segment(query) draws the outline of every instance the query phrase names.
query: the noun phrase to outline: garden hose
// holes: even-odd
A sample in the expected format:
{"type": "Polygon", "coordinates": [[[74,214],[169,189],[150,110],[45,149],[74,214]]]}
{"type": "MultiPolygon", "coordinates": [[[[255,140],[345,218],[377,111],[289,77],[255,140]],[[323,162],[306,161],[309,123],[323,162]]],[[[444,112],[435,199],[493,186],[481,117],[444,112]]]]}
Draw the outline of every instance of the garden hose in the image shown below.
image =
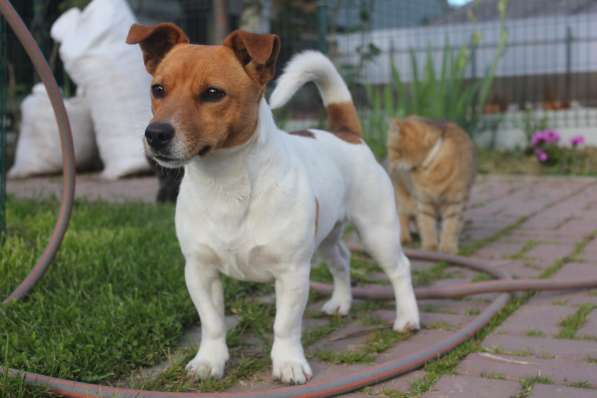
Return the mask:
{"type": "MultiPolygon", "coordinates": [[[[412,259],[428,261],[441,261],[457,266],[488,274],[498,280],[441,287],[414,289],[418,299],[456,298],[476,294],[503,292],[469,323],[448,337],[421,351],[340,376],[332,380],[317,381],[299,386],[283,387],[264,391],[211,393],[191,392],[180,393],[139,390],[98,385],[66,380],[28,372],[0,367],[0,371],[16,378],[22,378],[26,383],[42,386],[65,397],[140,398],[158,397],[165,398],[296,398],[323,398],[345,393],[401,375],[422,366],[427,362],[439,358],[478,333],[508,302],[510,296],[506,292],[532,290],[537,291],[597,288],[597,280],[542,281],[538,280],[512,280],[509,274],[496,268],[491,261],[412,250],[406,250],[406,254],[412,259]]],[[[54,258],[67,229],[73,203],[75,183],[74,157],[71,132],[59,89],[41,52],[28,30],[8,0],[0,0],[0,11],[6,19],[25,49],[47,89],[60,131],[63,160],[63,193],[59,217],[46,248],[32,271],[19,286],[4,302],[18,300],[27,295],[43,275],[54,258]]],[[[355,298],[394,299],[391,289],[381,287],[357,288],[353,290],[355,298]]],[[[312,289],[325,293],[331,292],[331,286],[313,282],[312,289]]]]}
{"type": "Polygon", "coordinates": [[[3,303],[24,298],[44,274],[55,256],[66,232],[71,214],[75,190],[75,158],[71,130],[61,93],[50,68],[30,32],[9,1],[1,0],[0,5],[0,11],[23,46],[35,69],[45,86],[59,127],[61,147],[63,162],[63,188],[61,204],[59,215],[47,245],[31,272],[15,290],[5,299],[3,303]]]}

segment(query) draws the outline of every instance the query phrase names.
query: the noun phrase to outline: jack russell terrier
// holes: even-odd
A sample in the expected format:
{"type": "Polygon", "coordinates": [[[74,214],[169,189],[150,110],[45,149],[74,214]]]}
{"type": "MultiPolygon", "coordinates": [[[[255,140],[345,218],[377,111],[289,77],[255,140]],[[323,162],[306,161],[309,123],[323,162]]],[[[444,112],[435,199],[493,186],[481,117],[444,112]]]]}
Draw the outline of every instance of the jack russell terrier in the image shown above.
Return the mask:
{"type": "Polygon", "coordinates": [[[146,68],[153,78],[151,87],[153,118],[145,133],[146,150],[162,167],[185,167],[176,207],[176,232],[185,260],[185,279],[192,300],[200,315],[202,335],[198,353],[187,366],[187,371],[201,378],[222,377],[228,357],[222,283],[220,273],[242,280],[275,283],[276,311],[272,351],[273,377],[287,383],[303,384],[313,376],[301,343],[302,318],[308,299],[310,268],[316,250],[325,260],[333,276],[334,286],[332,297],[322,308],[324,313],[347,315],[352,301],[349,266],[350,252],[340,238],[347,222],[354,224],[365,247],[388,275],[396,296],[396,331],[419,329],[419,316],[411,281],[410,264],[400,246],[400,232],[391,180],[363,141],[357,113],[346,85],[330,61],[322,54],[310,51],[297,55],[288,65],[271,97],[272,107],[282,107],[303,84],[312,81],[317,85],[327,109],[330,132],[313,129],[287,134],[277,127],[264,96],[265,86],[274,76],[281,40],[275,35],[236,31],[227,36],[222,46],[191,45],[185,33],[174,24],[162,23],[150,26],[132,25],[127,40],[128,44],[140,44],[146,68]]]}

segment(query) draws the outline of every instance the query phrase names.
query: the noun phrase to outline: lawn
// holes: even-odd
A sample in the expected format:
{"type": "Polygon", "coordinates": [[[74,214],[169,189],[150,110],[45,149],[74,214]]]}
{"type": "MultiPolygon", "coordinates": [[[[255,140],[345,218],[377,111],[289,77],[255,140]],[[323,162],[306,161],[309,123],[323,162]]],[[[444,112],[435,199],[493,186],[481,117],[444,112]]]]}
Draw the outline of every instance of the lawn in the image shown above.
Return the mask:
{"type": "Polygon", "coordinates": [[[597,176],[597,147],[587,147],[578,149],[561,148],[561,160],[552,164],[541,164],[533,154],[527,154],[521,150],[503,151],[492,149],[478,149],[479,161],[478,171],[483,174],[518,174],[541,175],[565,175],[588,176],[597,176]]]}
{"type": "MultiPolygon", "coordinates": [[[[136,368],[152,365],[162,361],[169,350],[178,343],[185,327],[197,321],[196,313],[186,290],[183,275],[183,260],[174,234],[173,207],[138,204],[114,204],[78,202],[64,244],[48,274],[24,301],[0,307],[0,340],[2,365],[45,374],[95,383],[115,382],[136,368]]],[[[0,246],[0,296],[5,297],[29,271],[43,248],[54,222],[58,205],[56,201],[22,201],[9,198],[7,208],[8,233],[0,246]]],[[[49,395],[24,387],[0,374],[0,397],[36,397],[49,395]]],[[[257,286],[226,281],[227,303],[234,303],[233,297],[249,294],[257,286]]]]}

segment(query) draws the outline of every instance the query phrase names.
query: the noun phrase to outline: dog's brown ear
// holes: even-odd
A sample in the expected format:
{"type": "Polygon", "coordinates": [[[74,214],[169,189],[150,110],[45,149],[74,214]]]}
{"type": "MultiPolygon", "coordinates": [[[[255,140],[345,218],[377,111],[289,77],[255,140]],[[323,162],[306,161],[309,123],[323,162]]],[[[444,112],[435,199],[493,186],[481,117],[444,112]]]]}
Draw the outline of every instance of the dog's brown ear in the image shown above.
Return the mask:
{"type": "Polygon", "coordinates": [[[159,23],[161,24],[148,25],[133,24],[130,29],[126,41],[127,44],[140,44],[143,54],[144,61],[147,71],[152,75],[161,61],[165,56],[175,45],[190,43],[187,35],[176,25],[172,23],[159,23]]]}
{"type": "Polygon", "coordinates": [[[243,65],[249,76],[262,85],[264,85],[274,77],[276,63],[280,50],[280,40],[277,35],[269,34],[258,34],[240,30],[236,30],[229,34],[224,41],[224,45],[232,49],[240,63],[243,65]]]}

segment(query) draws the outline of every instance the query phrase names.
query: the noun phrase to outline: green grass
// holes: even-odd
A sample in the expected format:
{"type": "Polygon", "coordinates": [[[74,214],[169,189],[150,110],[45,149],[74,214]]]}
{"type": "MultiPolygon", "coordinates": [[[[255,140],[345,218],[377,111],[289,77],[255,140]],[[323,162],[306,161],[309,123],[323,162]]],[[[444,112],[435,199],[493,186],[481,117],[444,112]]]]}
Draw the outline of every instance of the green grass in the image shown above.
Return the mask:
{"type": "Polygon", "coordinates": [[[584,381],[579,381],[567,384],[569,387],[585,389],[593,389],[595,388],[591,382],[586,380],[582,380],[584,381]]]}
{"type": "Polygon", "coordinates": [[[366,344],[358,350],[352,351],[335,351],[321,350],[314,354],[319,359],[323,361],[336,364],[372,363],[375,359],[376,355],[385,351],[401,341],[408,339],[411,333],[397,333],[392,328],[387,327],[372,332],[367,340],[366,344]]]}
{"type": "Polygon", "coordinates": [[[526,331],[528,332],[525,334],[530,337],[545,337],[545,333],[539,330],[534,329],[526,331]]]}
{"type": "Polygon", "coordinates": [[[506,380],[507,378],[505,374],[497,372],[483,372],[479,375],[483,378],[491,379],[496,380],[506,380]]]}
{"type": "Polygon", "coordinates": [[[519,260],[525,258],[525,257],[528,253],[529,252],[539,244],[539,242],[533,240],[529,240],[522,246],[520,250],[508,257],[509,259],[514,260],[519,260]]]}
{"type": "Polygon", "coordinates": [[[547,377],[541,376],[537,376],[533,377],[527,378],[521,380],[521,391],[513,398],[525,398],[529,397],[535,384],[553,384],[553,381],[547,377]]]}
{"type": "Polygon", "coordinates": [[[560,324],[560,331],[558,335],[559,338],[571,339],[575,338],[578,331],[586,322],[589,316],[593,310],[597,309],[597,305],[588,303],[587,303],[580,306],[576,312],[570,316],[564,319],[560,324]]]}
{"type": "MultiPolygon", "coordinates": [[[[141,204],[110,204],[77,202],[70,227],[60,251],[49,272],[25,300],[0,307],[0,329],[1,365],[60,377],[94,383],[110,383],[130,373],[133,369],[153,365],[162,361],[169,350],[176,346],[186,326],[197,322],[197,316],[184,284],[183,261],[175,236],[173,224],[173,207],[141,204]]],[[[0,296],[5,297],[29,271],[43,248],[54,222],[58,205],[56,201],[22,201],[9,198],[7,208],[8,233],[0,245],[0,296]]],[[[4,377],[0,382],[0,396],[20,397],[49,396],[4,377]]],[[[236,297],[249,295],[257,289],[256,285],[225,280],[225,288],[229,312],[233,311],[236,297]]],[[[257,318],[263,314],[248,314],[257,318]]]]}
{"type": "Polygon", "coordinates": [[[561,148],[565,160],[552,165],[544,165],[539,163],[533,154],[528,155],[521,151],[501,151],[493,149],[478,149],[478,169],[481,174],[505,174],[558,175],[597,176],[597,147],[588,147],[575,150],[567,148],[561,148]]]}

